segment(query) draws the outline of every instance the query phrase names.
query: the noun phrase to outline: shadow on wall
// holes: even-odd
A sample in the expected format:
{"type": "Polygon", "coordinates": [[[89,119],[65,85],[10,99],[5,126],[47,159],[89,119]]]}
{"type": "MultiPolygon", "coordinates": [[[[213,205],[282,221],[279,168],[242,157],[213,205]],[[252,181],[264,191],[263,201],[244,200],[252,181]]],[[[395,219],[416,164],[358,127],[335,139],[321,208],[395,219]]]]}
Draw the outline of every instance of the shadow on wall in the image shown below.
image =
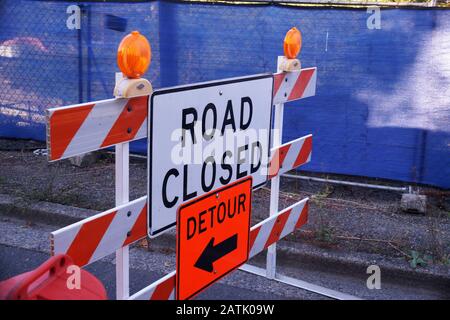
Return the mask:
{"type": "Polygon", "coordinates": [[[381,30],[368,30],[365,24],[368,14],[364,11],[353,11],[350,28],[329,26],[327,49],[314,53],[320,59],[317,63],[319,68],[317,96],[308,101],[293,103],[286,118],[289,138],[294,138],[297,132],[307,133],[312,131],[315,135],[315,144],[312,163],[303,169],[308,170],[377,177],[450,187],[450,91],[445,89],[450,87],[450,33],[450,15],[448,11],[432,10],[381,10],[381,30]]]}
{"type": "MultiPolygon", "coordinates": [[[[408,137],[408,141],[399,146],[399,151],[403,146],[404,152],[396,156],[402,160],[399,164],[410,168],[409,181],[439,184],[445,187],[450,187],[450,89],[450,35],[450,20],[446,17],[437,15],[437,11],[431,11],[428,17],[419,22],[431,27],[429,32],[425,33],[420,45],[416,47],[416,55],[407,68],[399,72],[397,81],[390,87],[388,92],[380,88],[366,89],[361,90],[356,93],[356,98],[368,106],[369,113],[367,121],[368,131],[374,131],[373,136],[381,141],[386,140],[395,143],[397,134],[408,137]]],[[[385,29],[395,29],[397,24],[387,21],[385,29]]],[[[418,29],[411,20],[409,32],[418,29]]]]}

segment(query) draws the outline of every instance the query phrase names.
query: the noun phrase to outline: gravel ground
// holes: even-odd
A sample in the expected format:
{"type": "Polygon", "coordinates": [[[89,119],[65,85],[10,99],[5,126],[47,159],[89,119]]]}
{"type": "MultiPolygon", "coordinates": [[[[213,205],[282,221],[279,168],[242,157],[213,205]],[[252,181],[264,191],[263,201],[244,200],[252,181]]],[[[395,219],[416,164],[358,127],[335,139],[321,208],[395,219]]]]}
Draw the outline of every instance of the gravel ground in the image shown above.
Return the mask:
{"type": "MultiPolygon", "coordinates": [[[[401,194],[395,192],[310,182],[282,177],[280,203],[281,209],[307,196],[311,198],[310,214],[307,226],[288,237],[289,241],[306,243],[319,250],[334,252],[378,254],[398,258],[406,264],[411,260],[414,250],[427,264],[427,268],[436,267],[449,269],[450,255],[450,191],[421,187],[421,192],[428,195],[429,199],[428,211],[426,215],[403,213],[399,208],[401,194]]],[[[46,146],[42,143],[2,139],[0,143],[0,193],[23,197],[32,201],[45,201],[98,210],[105,210],[114,207],[114,165],[112,156],[102,152],[97,163],[85,168],[74,167],[66,160],[48,164],[46,157],[34,155],[31,151],[46,146]]],[[[135,160],[130,162],[130,200],[146,194],[147,173],[145,160],[135,160]]],[[[269,198],[270,190],[265,187],[254,192],[253,217],[254,223],[268,216],[269,198]]],[[[366,180],[361,178],[336,176],[330,178],[348,179],[397,185],[393,182],[366,180]]]]}

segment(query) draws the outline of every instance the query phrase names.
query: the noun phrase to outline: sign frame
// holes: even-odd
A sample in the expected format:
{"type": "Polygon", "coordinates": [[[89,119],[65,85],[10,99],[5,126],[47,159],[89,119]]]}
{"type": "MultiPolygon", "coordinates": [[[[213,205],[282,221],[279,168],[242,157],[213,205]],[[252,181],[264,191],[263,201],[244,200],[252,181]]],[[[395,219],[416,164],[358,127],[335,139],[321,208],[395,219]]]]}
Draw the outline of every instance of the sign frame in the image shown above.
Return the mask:
{"type": "MultiPolygon", "coordinates": [[[[149,107],[147,120],[148,124],[147,128],[148,132],[148,145],[147,149],[148,154],[147,159],[147,193],[149,204],[147,208],[148,227],[147,233],[150,238],[154,238],[176,226],[176,221],[170,224],[156,230],[153,230],[152,212],[152,181],[153,176],[152,172],[153,152],[153,131],[154,127],[153,123],[154,113],[154,98],[159,95],[212,87],[238,83],[241,82],[271,78],[272,82],[271,93],[269,127],[268,141],[267,152],[267,159],[270,161],[272,136],[273,116],[273,101],[274,75],[271,73],[262,73],[253,75],[216,80],[191,84],[177,86],[156,90],[150,96],[148,107],[149,107]]],[[[267,174],[263,182],[255,186],[254,185],[252,191],[265,186],[270,179],[267,174]]],[[[238,180],[233,180],[229,183],[233,183],[238,180]]]]}
{"type": "MultiPolygon", "coordinates": [[[[180,275],[180,262],[179,264],[181,250],[180,249],[180,243],[181,245],[179,228],[181,228],[181,224],[178,222],[181,220],[180,215],[182,214],[182,210],[198,202],[210,197],[215,197],[216,194],[237,186],[250,182],[250,189],[248,203],[249,203],[248,214],[248,228],[246,228],[247,239],[246,246],[246,253],[245,258],[227,271],[203,286],[185,299],[188,300],[194,297],[230,273],[243,265],[248,261],[250,252],[250,235],[252,211],[253,189],[251,186],[252,182],[252,176],[248,174],[248,176],[232,182],[226,185],[211,191],[182,204],[178,207],[177,214],[177,231],[176,254],[176,269],[175,292],[176,299],[179,300],[179,289],[180,283],[179,279],[180,275]]],[[[202,247],[200,253],[201,256],[205,249],[202,247]]]]}

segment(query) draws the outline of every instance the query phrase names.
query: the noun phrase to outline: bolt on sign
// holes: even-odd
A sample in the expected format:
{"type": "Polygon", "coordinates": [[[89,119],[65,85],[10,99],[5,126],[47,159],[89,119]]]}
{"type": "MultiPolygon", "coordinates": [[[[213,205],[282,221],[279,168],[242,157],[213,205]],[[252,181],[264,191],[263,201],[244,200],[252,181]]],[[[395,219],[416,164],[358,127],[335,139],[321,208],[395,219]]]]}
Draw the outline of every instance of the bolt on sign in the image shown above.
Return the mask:
{"type": "Polygon", "coordinates": [[[149,138],[148,177],[149,213],[149,236],[155,236],[176,225],[176,209],[183,203],[223,186],[247,176],[253,176],[253,189],[263,185],[267,182],[267,166],[269,155],[273,79],[273,75],[265,74],[177,87],[155,91],[151,97],[148,121],[149,138]]]}
{"type": "Polygon", "coordinates": [[[249,238],[251,207],[252,178],[249,176],[196,198],[182,205],[178,210],[177,223],[177,258],[176,291],[177,299],[185,300],[193,297],[212,284],[247,261],[249,252],[249,238]]]}

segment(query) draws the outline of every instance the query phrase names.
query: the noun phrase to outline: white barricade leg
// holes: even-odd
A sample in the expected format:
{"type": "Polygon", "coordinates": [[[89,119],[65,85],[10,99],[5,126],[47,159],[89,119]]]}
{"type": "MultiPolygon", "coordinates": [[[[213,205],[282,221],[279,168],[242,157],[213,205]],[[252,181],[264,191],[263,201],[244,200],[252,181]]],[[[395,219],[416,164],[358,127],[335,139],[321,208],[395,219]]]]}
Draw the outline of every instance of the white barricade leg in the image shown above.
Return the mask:
{"type": "MultiPolygon", "coordinates": [[[[129,143],[124,143],[122,144],[116,145],[115,163],[116,169],[116,206],[129,202],[129,143]]],[[[120,300],[127,299],[129,295],[129,246],[124,246],[116,251],[116,299],[120,300]]]]}
{"type": "MultiPolygon", "coordinates": [[[[282,141],[283,121],[283,114],[284,104],[280,103],[275,105],[274,116],[273,137],[272,148],[275,148],[281,145],[282,141]]],[[[274,215],[278,213],[279,191],[280,178],[277,174],[271,181],[270,206],[270,216],[274,215]]],[[[267,277],[271,279],[275,279],[276,269],[276,243],[268,247],[266,265],[266,269],[267,277]]],[[[278,72],[280,72],[281,65],[286,58],[283,56],[279,56],[277,64],[278,72]]]]}
{"type": "MultiPolygon", "coordinates": [[[[129,142],[116,145],[115,150],[115,190],[116,206],[124,204],[129,201],[129,142]]],[[[128,299],[129,295],[129,246],[124,246],[116,251],[116,299],[121,300],[128,299]]],[[[116,73],[116,83],[120,78],[116,73]]]]}

